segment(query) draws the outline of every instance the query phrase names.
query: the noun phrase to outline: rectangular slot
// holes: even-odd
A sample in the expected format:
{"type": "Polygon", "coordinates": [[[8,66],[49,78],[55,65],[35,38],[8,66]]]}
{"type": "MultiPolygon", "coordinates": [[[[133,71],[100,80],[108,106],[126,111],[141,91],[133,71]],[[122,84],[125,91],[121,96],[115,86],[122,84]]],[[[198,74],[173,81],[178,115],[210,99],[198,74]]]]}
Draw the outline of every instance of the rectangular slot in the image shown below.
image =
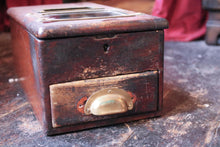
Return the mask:
{"type": "Polygon", "coordinates": [[[79,11],[86,10],[90,10],[93,8],[89,7],[75,7],[71,8],[66,8],[52,9],[45,9],[39,13],[46,13],[57,12],[70,11],[79,11]]]}
{"type": "Polygon", "coordinates": [[[64,21],[68,21],[92,19],[101,19],[105,18],[124,17],[128,17],[132,16],[137,15],[136,13],[132,14],[128,14],[124,12],[113,10],[109,10],[104,8],[100,8],[82,7],[77,7],[73,8],[69,8],[53,9],[46,9],[42,11],[38,12],[42,15],[41,20],[44,22],[53,22],[64,21]]]}
{"type": "Polygon", "coordinates": [[[103,17],[103,18],[105,17],[120,16],[125,14],[118,12],[100,11],[102,12],[97,11],[99,12],[95,11],[88,11],[90,12],[86,11],[88,12],[71,12],[59,14],[52,14],[48,16],[51,19],[60,19],[58,20],[65,19],[77,19],[82,18],[80,19],[85,18],[83,19],[98,18],[96,17],[100,18],[103,17]]]}

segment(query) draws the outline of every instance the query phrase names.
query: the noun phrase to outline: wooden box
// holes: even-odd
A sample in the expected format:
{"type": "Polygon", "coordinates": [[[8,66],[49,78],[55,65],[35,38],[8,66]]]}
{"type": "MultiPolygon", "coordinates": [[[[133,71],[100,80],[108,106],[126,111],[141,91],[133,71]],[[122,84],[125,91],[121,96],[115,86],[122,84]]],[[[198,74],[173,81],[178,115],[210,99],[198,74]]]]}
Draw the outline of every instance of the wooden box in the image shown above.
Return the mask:
{"type": "Polygon", "coordinates": [[[167,20],[148,15],[91,3],[81,3],[54,5],[35,6],[11,8],[7,11],[11,19],[11,31],[16,65],[19,76],[22,79],[23,87],[36,115],[44,127],[45,132],[50,135],[119,123],[151,117],[160,115],[162,106],[163,86],[163,59],[164,37],[163,29],[168,27],[167,20]]]}

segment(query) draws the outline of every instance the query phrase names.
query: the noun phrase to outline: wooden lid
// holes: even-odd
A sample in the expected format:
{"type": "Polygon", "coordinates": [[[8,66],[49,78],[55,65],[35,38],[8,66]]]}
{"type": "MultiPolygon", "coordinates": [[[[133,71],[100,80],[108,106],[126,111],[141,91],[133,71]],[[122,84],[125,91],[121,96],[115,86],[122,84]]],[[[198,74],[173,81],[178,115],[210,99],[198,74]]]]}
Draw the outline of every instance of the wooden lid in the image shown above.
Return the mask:
{"type": "Polygon", "coordinates": [[[102,34],[109,34],[129,32],[140,31],[155,30],[164,29],[168,27],[168,22],[164,19],[145,14],[106,6],[93,3],[84,2],[82,3],[76,3],[53,5],[30,6],[22,7],[18,7],[10,8],[8,11],[9,16],[24,27],[28,31],[36,37],[41,39],[58,38],[78,36],[82,36],[102,34]]]}

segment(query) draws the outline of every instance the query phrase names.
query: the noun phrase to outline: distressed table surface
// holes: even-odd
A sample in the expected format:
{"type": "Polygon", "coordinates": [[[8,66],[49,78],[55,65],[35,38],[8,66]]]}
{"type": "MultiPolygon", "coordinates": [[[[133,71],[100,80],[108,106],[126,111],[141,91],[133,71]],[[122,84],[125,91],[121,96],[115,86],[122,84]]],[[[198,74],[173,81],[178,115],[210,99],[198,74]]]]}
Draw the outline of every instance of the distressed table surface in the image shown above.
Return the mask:
{"type": "Polygon", "coordinates": [[[148,147],[159,146],[157,147],[166,146],[170,147],[177,146],[220,146],[220,57],[220,47],[206,45],[203,40],[185,43],[179,42],[166,42],[165,47],[164,98],[164,105],[163,116],[156,118],[142,120],[118,125],[99,128],[49,137],[45,136],[39,123],[36,119],[30,105],[27,101],[20,85],[16,82],[10,83],[7,81],[11,78],[16,78],[13,66],[13,61],[11,47],[10,36],[7,32],[0,34],[0,146],[74,146],[78,147],[85,146],[144,146],[148,147]]]}

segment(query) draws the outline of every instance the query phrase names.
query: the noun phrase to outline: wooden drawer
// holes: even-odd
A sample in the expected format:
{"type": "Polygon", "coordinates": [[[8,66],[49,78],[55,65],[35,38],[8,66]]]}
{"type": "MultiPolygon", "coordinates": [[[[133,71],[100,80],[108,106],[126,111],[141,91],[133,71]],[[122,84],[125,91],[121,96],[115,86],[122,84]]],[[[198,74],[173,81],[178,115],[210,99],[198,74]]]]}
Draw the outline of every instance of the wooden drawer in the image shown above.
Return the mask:
{"type": "Polygon", "coordinates": [[[61,127],[69,125],[73,125],[81,123],[87,123],[100,120],[106,120],[114,118],[122,118],[126,116],[157,111],[158,107],[158,89],[159,79],[157,71],[150,71],[148,72],[116,76],[112,77],[101,78],[85,80],[63,83],[51,85],[50,86],[51,109],[52,113],[52,123],[53,127],[61,127]],[[126,91],[131,97],[133,105],[133,108],[124,113],[109,115],[98,116],[91,114],[85,114],[84,107],[87,102],[89,97],[94,93],[101,90],[101,89],[112,88],[122,89],[126,91]]]}

